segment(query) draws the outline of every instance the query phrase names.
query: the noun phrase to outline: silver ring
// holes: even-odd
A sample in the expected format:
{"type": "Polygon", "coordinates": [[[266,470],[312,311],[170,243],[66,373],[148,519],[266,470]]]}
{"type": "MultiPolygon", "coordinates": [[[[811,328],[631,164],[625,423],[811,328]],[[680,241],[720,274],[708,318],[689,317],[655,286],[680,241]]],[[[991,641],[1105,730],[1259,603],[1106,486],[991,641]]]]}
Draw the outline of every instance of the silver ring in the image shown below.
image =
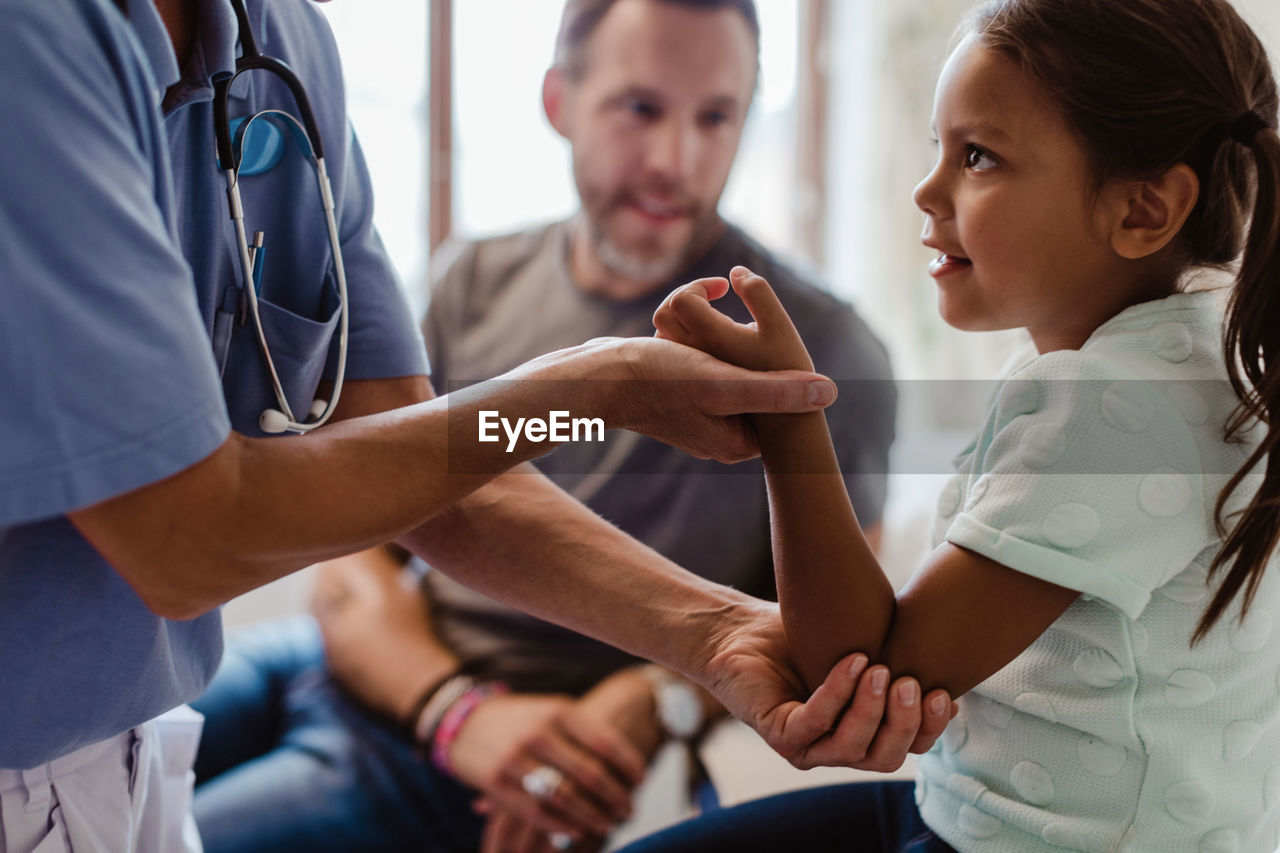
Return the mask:
{"type": "Polygon", "coordinates": [[[540,765],[524,775],[521,780],[521,784],[526,793],[537,800],[544,801],[552,797],[564,780],[564,774],[558,769],[549,765],[540,765]]]}
{"type": "Polygon", "coordinates": [[[557,850],[565,851],[571,849],[574,843],[574,839],[570,834],[563,832],[553,832],[548,835],[548,840],[551,846],[557,850]]]}

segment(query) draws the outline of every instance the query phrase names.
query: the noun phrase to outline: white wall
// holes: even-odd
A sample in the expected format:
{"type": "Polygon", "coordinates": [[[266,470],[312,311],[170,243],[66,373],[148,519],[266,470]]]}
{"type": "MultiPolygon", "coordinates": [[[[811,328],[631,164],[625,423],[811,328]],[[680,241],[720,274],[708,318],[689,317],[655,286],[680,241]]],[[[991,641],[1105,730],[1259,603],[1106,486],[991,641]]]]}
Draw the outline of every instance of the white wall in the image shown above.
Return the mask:
{"type": "Polygon", "coordinates": [[[1274,64],[1280,55],[1280,4],[1273,0],[1235,0],[1236,7],[1268,46],[1274,64]]]}

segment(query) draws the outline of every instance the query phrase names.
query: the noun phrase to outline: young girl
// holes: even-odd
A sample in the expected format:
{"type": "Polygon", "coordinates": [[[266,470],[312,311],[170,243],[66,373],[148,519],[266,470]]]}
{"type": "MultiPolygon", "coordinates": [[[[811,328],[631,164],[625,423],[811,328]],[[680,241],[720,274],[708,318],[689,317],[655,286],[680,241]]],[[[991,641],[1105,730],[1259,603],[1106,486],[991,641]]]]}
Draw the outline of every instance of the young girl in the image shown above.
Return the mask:
{"type": "MultiPolygon", "coordinates": [[[[848,507],[821,414],[757,419],[772,505],[776,570],[788,642],[812,684],[841,653],[861,649],[893,671],[966,696],[942,743],[920,761],[913,802],[885,783],[801,794],[725,812],[641,844],[637,850],[783,849],[1021,851],[1273,851],[1280,842],[1280,583],[1264,571],[1280,531],[1280,428],[1271,424],[1280,411],[1280,160],[1276,85],[1262,44],[1224,0],[1002,0],[978,8],[940,76],[935,102],[936,166],[916,190],[943,318],[963,330],[1025,327],[1040,354],[997,387],[985,423],[938,501],[937,548],[896,600],[848,507]],[[1224,324],[1217,293],[1188,290],[1192,272],[1240,261],[1224,324]]],[[[709,306],[727,287],[722,280],[696,282],[675,293],[654,318],[660,333],[752,367],[808,367],[805,350],[764,280],[735,269],[732,283],[758,322],[737,326],[709,306]]]]}

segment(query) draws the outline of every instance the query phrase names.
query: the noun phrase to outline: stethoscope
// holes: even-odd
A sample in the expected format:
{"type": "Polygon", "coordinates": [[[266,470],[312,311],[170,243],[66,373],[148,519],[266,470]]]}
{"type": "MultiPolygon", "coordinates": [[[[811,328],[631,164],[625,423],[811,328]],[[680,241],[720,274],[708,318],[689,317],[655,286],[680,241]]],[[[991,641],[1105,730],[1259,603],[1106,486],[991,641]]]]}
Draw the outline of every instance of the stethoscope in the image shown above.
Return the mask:
{"type": "Polygon", "coordinates": [[[243,276],[244,295],[279,407],[263,411],[258,421],[262,432],[275,434],[287,431],[304,433],[323,425],[332,415],[341,394],[347,359],[349,309],[346,278],[335,215],[332,189],[324,161],[322,140],[303,86],[291,69],[282,61],[262,54],[257,45],[242,0],[230,0],[237,17],[242,55],[236,60],[234,73],[224,75],[214,82],[213,106],[218,160],[226,178],[230,215],[235,227],[243,276]],[[332,394],[329,400],[315,399],[305,420],[297,418],[291,410],[269,348],[260,315],[257,288],[261,280],[263,253],[263,233],[257,232],[251,245],[247,239],[238,184],[243,156],[243,144],[253,123],[264,116],[274,116],[284,121],[313,167],[327,225],[339,297],[339,352],[332,394]],[[282,110],[263,110],[241,121],[233,132],[228,119],[228,94],[232,83],[242,72],[258,68],[274,74],[288,86],[296,102],[302,121],[282,110]]]}

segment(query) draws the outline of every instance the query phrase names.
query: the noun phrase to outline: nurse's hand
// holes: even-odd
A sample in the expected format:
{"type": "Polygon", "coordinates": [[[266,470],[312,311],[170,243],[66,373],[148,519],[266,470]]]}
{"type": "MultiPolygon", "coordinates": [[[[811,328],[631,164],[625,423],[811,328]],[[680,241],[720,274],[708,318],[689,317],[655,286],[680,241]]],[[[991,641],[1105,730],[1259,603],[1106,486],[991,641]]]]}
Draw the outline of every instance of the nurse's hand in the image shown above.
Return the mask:
{"type": "Polygon", "coordinates": [[[837,386],[828,378],[807,370],[756,371],[728,364],[696,348],[657,338],[602,338],[534,360],[503,377],[518,380],[528,370],[530,378],[587,380],[582,386],[594,400],[591,408],[604,413],[608,428],[619,427],[643,433],[698,457],[733,463],[756,456],[760,451],[748,415],[755,413],[799,413],[819,411],[834,402],[837,386]]]}
{"type": "Polygon", "coordinates": [[[887,773],[901,767],[908,753],[922,753],[931,748],[957,710],[946,691],[934,690],[922,698],[916,680],[904,677],[890,683],[890,675],[883,666],[866,667],[866,658],[853,654],[839,661],[823,683],[803,703],[804,689],[787,656],[777,605],[762,603],[747,614],[741,607],[727,623],[732,623],[708,658],[705,685],[734,715],[755,729],[774,750],[801,770],[819,766],[844,766],[887,773]]]}

